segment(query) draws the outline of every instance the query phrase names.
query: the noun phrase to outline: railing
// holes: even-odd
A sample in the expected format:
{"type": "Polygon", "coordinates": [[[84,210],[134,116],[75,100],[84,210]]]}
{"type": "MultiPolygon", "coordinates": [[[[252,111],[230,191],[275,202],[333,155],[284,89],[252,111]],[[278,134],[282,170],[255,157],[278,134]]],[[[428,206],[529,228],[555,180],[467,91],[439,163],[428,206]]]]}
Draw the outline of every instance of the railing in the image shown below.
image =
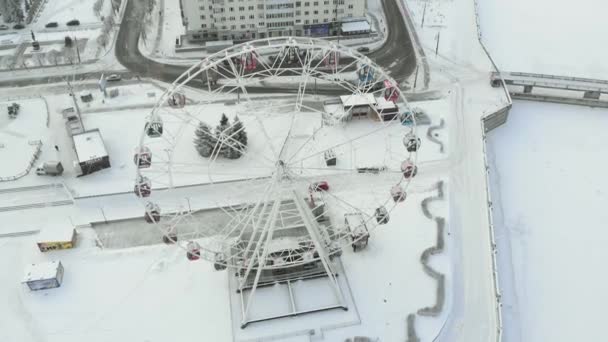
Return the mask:
{"type": "Polygon", "coordinates": [[[23,171],[14,176],[6,177],[0,177],[0,182],[13,181],[14,181],[23,177],[28,174],[41,153],[42,142],[40,140],[36,140],[34,141],[30,141],[29,144],[32,145],[36,145],[36,149],[29,162],[27,168],[23,171]]]}
{"type": "MultiPolygon", "coordinates": [[[[497,252],[493,219],[492,199],[490,192],[489,167],[487,157],[485,118],[495,115],[501,115],[500,112],[507,111],[512,107],[512,99],[504,79],[500,76],[503,89],[508,102],[505,107],[500,109],[495,112],[483,116],[480,122],[483,134],[483,153],[486,183],[485,189],[488,206],[487,214],[488,218],[492,258],[492,272],[496,302],[495,307],[497,323],[497,342],[502,342],[502,337],[503,326],[502,319],[502,308],[501,295],[499,285],[497,258],[496,256],[497,252]]],[[[485,46],[482,39],[482,33],[479,16],[479,11],[478,0],[474,0],[475,16],[479,43],[492,64],[496,72],[500,75],[500,71],[485,46]]]]}
{"type": "MultiPolygon", "coordinates": [[[[502,306],[499,282],[497,260],[496,253],[497,255],[497,247],[495,237],[493,218],[493,204],[490,189],[489,166],[487,158],[486,140],[485,125],[482,117],[481,123],[483,135],[482,137],[483,141],[482,148],[483,146],[483,153],[485,172],[485,180],[486,184],[485,188],[488,207],[487,213],[488,219],[491,248],[492,258],[492,272],[496,302],[497,332],[497,342],[502,342],[502,332],[503,328],[502,321],[502,306]]],[[[506,109],[503,108],[496,112],[497,113],[506,109]]],[[[492,113],[488,115],[495,114],[492,113]]]]}

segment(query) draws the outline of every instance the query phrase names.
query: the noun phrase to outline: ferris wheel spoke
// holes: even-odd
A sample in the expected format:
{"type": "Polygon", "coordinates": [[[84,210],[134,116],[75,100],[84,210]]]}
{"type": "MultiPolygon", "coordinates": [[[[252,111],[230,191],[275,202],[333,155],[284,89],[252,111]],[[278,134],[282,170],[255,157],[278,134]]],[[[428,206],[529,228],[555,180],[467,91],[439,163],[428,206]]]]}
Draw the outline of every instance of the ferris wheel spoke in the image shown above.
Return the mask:
{"type": "Polygon", "coordinates": [[[379,132],[387,128],[384,125],[364,134],[359,135],[342,142],[333,145],[326,148],[322,151],[318,152],[312,154],[298,159],[293,162],[294,155],[291,160],[288,160],[287,164],[290,166],[301,162],[308,159],[312,158],[321,154],[328,150],[335,149],[341,146],[346,145],[363,138],[370,136],[379,132]]]}

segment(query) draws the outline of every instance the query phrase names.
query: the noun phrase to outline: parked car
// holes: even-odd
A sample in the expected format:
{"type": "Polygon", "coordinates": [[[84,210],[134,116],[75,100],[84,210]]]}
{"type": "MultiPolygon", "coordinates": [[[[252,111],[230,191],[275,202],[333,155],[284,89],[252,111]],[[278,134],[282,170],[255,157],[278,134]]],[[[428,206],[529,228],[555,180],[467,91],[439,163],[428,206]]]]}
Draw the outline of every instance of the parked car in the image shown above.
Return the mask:
{"type": "Polygon", "coordinates": [[[121,80],[121,76],[117,74],[112,74],[106,77],[107,82],[108,81],[119,81],[121,80]]]}
{"type": "Polygon", "coordinates": [[[9,26],[5,25],[0,25],[0,30],[8,30],[9,28],[9,26]]]}
{"type": "Polygon", "coordinates": [[[322,181],[313,183],[309,186],[309,190],[310,192],[317,191],[328,191],[329,189],[329,185],[327,181],[322,181]]]}
{"type": "Polygon", "coordinates": [[[45,27],[48,28],[54,28],[58,27],[58,23],[56,22],[50,22],[46,24],[45,27]]]}
{"type": "Polygon", "coordinates": [[[65,24],[68,26],[79,26],[80,24],[79,20],[75,19],[69,21],[65,24]]]}
{"type": "Polygon", "coordinates": [[[371,48],[363,46],[365,47],[361,47],[357,48],[357,51],[361,53],[366,53],[370,52],[370,49],[371,48]]]}
{"type": "Polygon", "coordinates": [[[14,29],[24,29],[25,27],[25,25],[19,23],[19,24],[14,25],[13,28],[14,29]]]}

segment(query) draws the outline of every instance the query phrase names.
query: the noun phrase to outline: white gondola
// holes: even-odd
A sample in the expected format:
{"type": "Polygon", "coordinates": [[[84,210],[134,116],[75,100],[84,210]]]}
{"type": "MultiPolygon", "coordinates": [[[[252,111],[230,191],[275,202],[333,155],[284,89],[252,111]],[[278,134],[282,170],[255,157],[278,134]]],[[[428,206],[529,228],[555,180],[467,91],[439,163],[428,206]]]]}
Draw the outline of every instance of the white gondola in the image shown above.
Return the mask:
{"type": "Polygon", "coordinates": [[[336,166],[337,161],[337,157],[334,150],[333,149],[329,149],[324,152],[324,158],[327,166],[336,166]]]}
{"type": "Polygon", "coordinates": [[[168,103],[171,108],[182,108],[185,106],[186,100],[186,96],[183,94],[179,93],[175,93],[168,98],[168,103]]]}
{"type": "Polygon", "coordinates": [[[403,142],[408,152],[415,152],[419,149],[421,144],[421,140],[416,135],[411,132],[404,137],[403,142]]]}
{"type": "Polygon", "coordinates": [[[149,197],[151,194],[151,182],[148,178],[143,176],[139,176],[134,187],[134,192],[137,197],[149,197]]]}
{"type": "Polygon", "coordinates": [[[178,241],[177,230],[174,226],[169,226],[168,228],[164,230],[165,232],[163,235],[162,239],[165,244],[173,244],[177,242],[178,241]]]}
{"type": "Polygon", "coordinates": [[[137,148],[134,155],[134,162],[135,164],[139,169],[148,168],[151,166],[152,159],[152,155],[150,149],[145,146],[140,147],[142,148],[137,148]]]}
{"type": "Polygon", "coordinates": [[[402,162],[401,166],[401,170],[405,178],[408,179],[416,176],[418,169],[416,165],[410,160],[409,159],[402,162]]]}
{"type": "Polygon", "coordinates": [[[192,261],[199,260],[200,258],[200,250],[201,248],[198,242],[190,241],[187,246],[187,251],[186,255],[188,260],[192,261]]]}
{"type": "Polygon", "coordinates": [[[160,208],[157,204],[149,202],[146,205],[146,209],[144,217],[147,223],[156,223],[160,221],[161,217],[161,213],[160,208]]]}
{"type": "Polygon", "coordinates": [[[219,253],[215,253],[215,258],[214,267],[216,271],[219,271],[227,269],[226,260],[224,255],[225,254],[217,252],[219,253]]]}
{"type": "Polygon", "coordinates": [[[387,209],[383,206],[376,208],[375,212],[375,216],[378,224],[385,224],[389,222],[389,214],[387,209]]]}
{"type": "Polygon", "coordinates": [[[390,189],[391,196],[395,202],[403,202],[406,198],[406,193],[400,185],[395,185],[390,189]]]}
{"type": "Polygon", "coordinates": [[[150,119],[150,121],[146,123],[145,127],[147,136],[153,138],[162,136],[163,130],[163,123],[161,118],[157,115],[153,115],[150,119]]]}

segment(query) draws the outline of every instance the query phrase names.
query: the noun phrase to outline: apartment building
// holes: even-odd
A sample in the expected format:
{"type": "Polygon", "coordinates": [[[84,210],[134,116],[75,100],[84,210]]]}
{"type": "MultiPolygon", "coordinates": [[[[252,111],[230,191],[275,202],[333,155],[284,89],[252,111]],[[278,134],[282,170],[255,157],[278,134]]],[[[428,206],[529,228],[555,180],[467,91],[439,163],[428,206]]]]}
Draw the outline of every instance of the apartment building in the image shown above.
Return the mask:
{"type": "Polygon", "coordinates": [[[307,1],[283,0],[181,0],[184,20],[187,30],[187,38],[192,41],[231,40],[237,41],[261,38],[283,36],[326,36],[339,34],[341,22],[364,18],[366,14],[366,0],[329,0],[307,1]]]}

